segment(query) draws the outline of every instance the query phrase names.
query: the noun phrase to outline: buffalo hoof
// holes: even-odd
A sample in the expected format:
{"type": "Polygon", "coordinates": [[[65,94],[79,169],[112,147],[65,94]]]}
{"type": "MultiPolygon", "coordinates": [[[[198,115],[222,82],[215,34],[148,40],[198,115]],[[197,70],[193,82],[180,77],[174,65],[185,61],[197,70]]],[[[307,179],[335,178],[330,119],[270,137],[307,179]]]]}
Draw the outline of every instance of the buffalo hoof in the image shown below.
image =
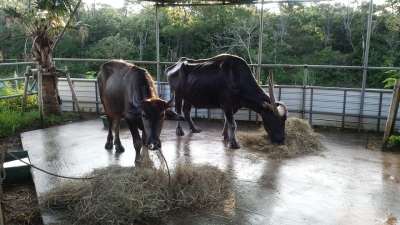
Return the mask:
{"type": "Polygon", "coordinates": [[[179,136],[183,136],[184,134],[184,133],[183,129],[179,127],[180,128],[176,128],[176,135],[179,136]]]}
{"type": "Polygon", "coordinates": [[[195,133],[200,133],[201,131],[201,129],[196,126],[194,128],[193,126],[190,130],[195,133]]]}
{"type": "Polygon", "coordinates": [[[230,148],[233,149],[240,149],[240,145],[236,142],[230,142],[229,145],[230,148]]]}
{"type": "Polygon", "coordinates": [[[116,152],[117,153],[121,153],[125,151],[124,147],[120,146],[121,147],[117,147],[115,148],[116,152]]]}
{"type": "Polygon", "coordinates": [[[112,149],[113,147],[113,146],[112,142],[106,142],[105,147],[105,149],[112,149]]]}
{"type": "Polygon", "coordinates": [[[135,166],[140,166],[140,161],[141,157],[140,156],[136,156],[135,159],[134,163],[135,161],[135,166]]]}
{"type": "Polygon", "coordinates": [[[229,135],[227,133],[223,133],[222,135],[225,141],[229,140],[229,135]]]}

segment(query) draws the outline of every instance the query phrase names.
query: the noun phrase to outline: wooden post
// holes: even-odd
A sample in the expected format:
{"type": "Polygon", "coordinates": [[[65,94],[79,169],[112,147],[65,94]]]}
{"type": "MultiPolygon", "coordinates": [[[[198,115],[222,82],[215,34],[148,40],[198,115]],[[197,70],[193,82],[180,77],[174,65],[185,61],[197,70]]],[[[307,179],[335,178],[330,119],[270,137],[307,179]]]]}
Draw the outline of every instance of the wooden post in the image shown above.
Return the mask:
{"type": "Polygon", "coordinates": [[[396,79],[395,85],[394,86],[392,100],[390,105],[388,117],[387,118],[385,130],[383,140],[384,146],[388,140],[391,133],[393,132],[398,110],[400,97],[400,79],[396,79]]]}
{"type": "Polygon", "coordinates": [[[22,100],[21,111],[21,115],[23,115],[26,107],[26,103],[27,93],[29,81],[29,77],[31,73],[31,69],[30,66],[27,66],[25,75],[24,90],[22,100]]]}
{"type": "Polygon", "coordinates": [[[39,65],[37,71],[38,89],[38,102],[39,106],[40,124],[41,128],[43,128],[44,120],[44,115],[43,102],[42,85],[42,69],[41,65],[39,65]]]}
{"type": "Polygon", "coordinates": [[[68,72],[67,67],[65,67],[66,75],[67,80],[71,91],[73,100],[76,105],[79,115],[79,116],[82,120],[84,118],[76,96],[73,86],[72,82],[69,75],[69,70],[68,72]]]}

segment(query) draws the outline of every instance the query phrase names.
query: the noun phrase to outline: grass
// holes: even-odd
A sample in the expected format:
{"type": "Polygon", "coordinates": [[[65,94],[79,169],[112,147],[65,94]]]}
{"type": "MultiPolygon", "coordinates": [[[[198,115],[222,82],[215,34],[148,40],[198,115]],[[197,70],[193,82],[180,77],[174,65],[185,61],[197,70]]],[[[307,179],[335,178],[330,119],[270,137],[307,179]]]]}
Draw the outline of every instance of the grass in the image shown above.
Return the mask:
{"type": "MultiPolygon", "coordinates": [[[[82,121],[86,119],[80,119],[77,112],[64,112],[59,116],[52,115],[44,117],[43,127],[41,127],[40,122],[40,118],[38,110],[32,110],[28,111],[21,115],[20,111],[14,110],[10,110],[0,109],[0,137],[6,137],[13,134],[22,132],[22,131],[39,129],[49,127],[56,125],[60,125],[68,123],[72,121],[82,121]]],[[[98,118],[101,114],[93,113],[85,113],[83,117],[98,118]]]]}

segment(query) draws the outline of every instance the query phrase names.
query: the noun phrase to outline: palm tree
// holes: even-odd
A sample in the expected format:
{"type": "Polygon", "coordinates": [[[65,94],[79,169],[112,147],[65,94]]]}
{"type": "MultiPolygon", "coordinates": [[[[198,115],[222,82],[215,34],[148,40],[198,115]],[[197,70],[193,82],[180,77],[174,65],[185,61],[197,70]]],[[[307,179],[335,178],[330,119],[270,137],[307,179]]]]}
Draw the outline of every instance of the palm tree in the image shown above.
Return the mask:
{"type": "Polygon", "coordinates": [[[10,20],[20,25],[32,41],[32,52],[37,69],[43,74],[42,79],[42,97],[43,111],[44,115],[61,115],[61,101],[58,95],[58,79],[55,65],[53,61],[54,38],[63,33],[66,27],[75,27],[70,25],[70,20],[81,2],[81,0],[28,0],[24,1],[18,0],[12,0],[10,1],[3,1],[3,11],[10,20]],[[64,21],[68,21],[66,24],[64,21]]]}

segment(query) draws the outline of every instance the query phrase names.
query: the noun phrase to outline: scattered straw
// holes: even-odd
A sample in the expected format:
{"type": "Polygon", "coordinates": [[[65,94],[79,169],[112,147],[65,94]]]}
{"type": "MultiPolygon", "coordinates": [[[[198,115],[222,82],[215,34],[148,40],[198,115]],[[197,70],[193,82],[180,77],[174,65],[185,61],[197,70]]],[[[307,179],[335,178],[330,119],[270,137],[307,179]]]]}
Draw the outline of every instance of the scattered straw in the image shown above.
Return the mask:
{"type": "Polygon", "coordinates": [[[313,129],[307,121],[302,119],[296,118],[288,118],[286,122],[285,133],[285,145],[275,145],[270,142],[268,135],[262,127],[256,132],[238,132],[238,138],[242,144],[249,149],[259,151],[268,154],[268,158],[278,160],[284,158],[289,158],[298,157],[304,155],[315,153],[323,149],[323,145],[320,139],[323,135],[315,133],[313,129]]]}
{"type": "Polygon", "coordinates": [[[172,185],[168,185],[168,176],[164,170],[145,167],[130,167],[112,166],[93,171],[88,177],[97,177],[90,180],[83,180],[67,182],[42,195],[41,206],[49,209],[63,221],[72,224],[100,224],[104,223],[117,224],[129,224],[151,218],[165,219],[169,212],[186,207],[199,208],[207,205],[220,204],[232,190],[229,177],[226,173],[213,166],[207,165],[203,166],[178,166],[171,178],[172,185]]]}
{"type": "Polygon", "coordinates": [[[191,207],[202,208],[211,204],[224,200],[231,187],[230,179],[227,173],[223,172],[215,167],[207,165],[201,166],[187,166],[179,165],[176,169],[175,173],[175,178],[172,183],[172,191],[176,204],[180,207],[191,207]]]}

